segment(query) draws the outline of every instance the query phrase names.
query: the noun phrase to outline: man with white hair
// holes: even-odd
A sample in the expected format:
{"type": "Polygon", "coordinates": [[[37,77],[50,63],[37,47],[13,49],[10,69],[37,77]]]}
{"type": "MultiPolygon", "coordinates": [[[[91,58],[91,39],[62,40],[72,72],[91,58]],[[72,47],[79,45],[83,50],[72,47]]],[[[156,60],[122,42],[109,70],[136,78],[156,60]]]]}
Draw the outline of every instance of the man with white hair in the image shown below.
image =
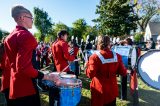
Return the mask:
{"type": "Polygon", "coordinates": [[[33,35],[27,30],[32,28],[33,20],[33,19],[32,15],[30,11],[24,7],[20,5],[18,5],[11,8],[11,14],[13,18],[17,24],[16,28],[7,36],[4,42],[6,54],[9,59],[11,67],[11,71],[10,84],[9,98],[12,99],[12,105],[10,106],[40,106],[40,100],[39,95],[35,82],[35,78],[42,79],[49,79],[49,76],[42,73],[36,70],[34,66],[33,59],[34,58],[33,55],[36,48],[38,44],[36,40],[33,36],[33,35]]]}

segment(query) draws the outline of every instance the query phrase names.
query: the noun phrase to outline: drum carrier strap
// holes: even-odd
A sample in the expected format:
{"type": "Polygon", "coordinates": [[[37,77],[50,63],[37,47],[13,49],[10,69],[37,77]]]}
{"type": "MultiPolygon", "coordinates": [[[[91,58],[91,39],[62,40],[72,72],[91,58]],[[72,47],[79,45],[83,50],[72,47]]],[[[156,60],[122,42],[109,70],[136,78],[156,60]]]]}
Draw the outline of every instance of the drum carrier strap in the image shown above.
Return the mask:
{"type": "Polygon", "coordinates": [[[113,58],[105,59],[100,53],[100,51],[98,51],[94,53],[97,54],[97,55],[101,61],[103,65],[104,64],[107,63],[111,63],[118,62],[117,56],[115,52],[112,51],[113,55],[113,58]]]}

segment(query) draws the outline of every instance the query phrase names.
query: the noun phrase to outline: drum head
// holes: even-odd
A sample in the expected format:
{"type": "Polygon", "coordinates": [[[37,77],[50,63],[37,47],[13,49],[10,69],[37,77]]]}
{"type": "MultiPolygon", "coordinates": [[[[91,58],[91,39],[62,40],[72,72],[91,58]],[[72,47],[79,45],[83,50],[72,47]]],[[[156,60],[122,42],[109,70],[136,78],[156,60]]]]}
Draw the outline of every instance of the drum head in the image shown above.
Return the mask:
{"type": "Polygon", "coordinates": [[[62,74],[60,75],[68,74],[65,72],[60,72],[62,73],[58,72],[52,72],[48,74],[51,75],[57,75],[62,74]]]}
{"type": "Polygon", "coordinates": [[[149,51],[144,54],[138,59],[138,62],[137,66],[138,72],[141,78],[145,83],[153,88],[160,90],[160,50],[151,50],[149,51]]]}

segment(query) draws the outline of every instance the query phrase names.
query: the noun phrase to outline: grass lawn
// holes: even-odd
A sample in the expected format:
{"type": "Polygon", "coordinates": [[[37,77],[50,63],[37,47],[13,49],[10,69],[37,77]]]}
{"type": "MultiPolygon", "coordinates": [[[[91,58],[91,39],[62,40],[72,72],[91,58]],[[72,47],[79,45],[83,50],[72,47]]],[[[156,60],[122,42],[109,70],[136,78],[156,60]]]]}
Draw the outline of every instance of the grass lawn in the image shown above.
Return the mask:
{"type": "MultiPolygon", "coordinates": [[[[160,91],[156,90],[153,89],[149,87],[140,80],[142,79],[138,79],[139,91],[138,90],[139,96],[139,105],[142,106],[160,106],[160,91]]],[[[90,79],[87,78],[84,74],[85,73],[81,73],[80,78],[82,80],[83,84],[82,91],[82,95],[81,100],[78,106],[89,106],[90,104],[90,98],[91,96],[89,87],[90,79]]],[[[117,106],[133,106],[133,101],[129,91],[129,85],[128,88],[128,94],[127,98],[128,97],[127,101],[123,101],[118,98],[117,99],[117,106]]],[[[41,98],[42,106],[49,106],[48,102],[48,98],[47,93],[41,93],[41,98]]],[[[118,81],[119,87],[120,85],[118,81]]]]}

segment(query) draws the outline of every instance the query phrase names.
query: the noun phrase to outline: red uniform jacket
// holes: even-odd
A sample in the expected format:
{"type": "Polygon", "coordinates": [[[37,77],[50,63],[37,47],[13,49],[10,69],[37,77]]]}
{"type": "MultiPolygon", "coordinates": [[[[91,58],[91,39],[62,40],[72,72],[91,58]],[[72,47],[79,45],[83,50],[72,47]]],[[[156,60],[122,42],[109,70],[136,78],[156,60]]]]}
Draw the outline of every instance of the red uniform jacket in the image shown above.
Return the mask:
{"type": "Polygon", "coordinates": [[[0,65],[0,69],[2,69],[2,78],[1,83],[2,81],[1,85],[1,89],[2,93],[5,89],[9,88],[10,82],[10,69],[11,71],[10,64],[8,58],[5,53],[4,53],[1,64],[0,65]]]}
{"type": "MultiPolygon", "coordinates": [[[[67,42],[62,39],[59,39],[53,43],[52,46],[52,52],[55,65],[58,72],[62,71],[66,66],[68,66],[68,61],[72,61],[74,60],[76,55],[78,51],[79,50],[75,49],[74,54],[75,55],[70,55],[69,52],[69,46],[67,42]]],[[[66,72],[69,71],[69,68],[68,68],[64,71],[66,72]]]]}
{"type": "Polygon", "coordinates": [[[23,27],[19,26],[16,26],[15,30],[6,38],[4,43],[6,51],[6,53],[9,59],[9,61],[11,65],[11,71],[10,88],[10,93],[9,95],[11,99],[15,99],[17,98],[31,95],[36,94],[36,91],[33,84],[32,79],[38,77],[39,74],[37,70],[33,68],[32,61],[32,53],[35,48],[36,50],[37,43],[36,39],[33,36],[28,30],[23,27]]]}
{"type": "MultiPolygon", "coordinates": [[[[97,55],[98,54],[95,54],[91,55],[87,64],[86,75],[90,78],[92,79],[90,86],[91,92],[91,105],[94,106],[103,106],[103,105],[113,101],[118,95],[118,87],[117,83],[116,74],[119,74],[125,76],[127,73],[125,66],[123,64],[121,56],[118,54],[116,54],[118,59],[118,62],[111,63],[107,63],[103,64],[97,55]]],[[[108,49],[104,50],[101,50],[100,52],[102,56],[106,59],[111,58],[113,58],[113,53],[108,49]]]]}

